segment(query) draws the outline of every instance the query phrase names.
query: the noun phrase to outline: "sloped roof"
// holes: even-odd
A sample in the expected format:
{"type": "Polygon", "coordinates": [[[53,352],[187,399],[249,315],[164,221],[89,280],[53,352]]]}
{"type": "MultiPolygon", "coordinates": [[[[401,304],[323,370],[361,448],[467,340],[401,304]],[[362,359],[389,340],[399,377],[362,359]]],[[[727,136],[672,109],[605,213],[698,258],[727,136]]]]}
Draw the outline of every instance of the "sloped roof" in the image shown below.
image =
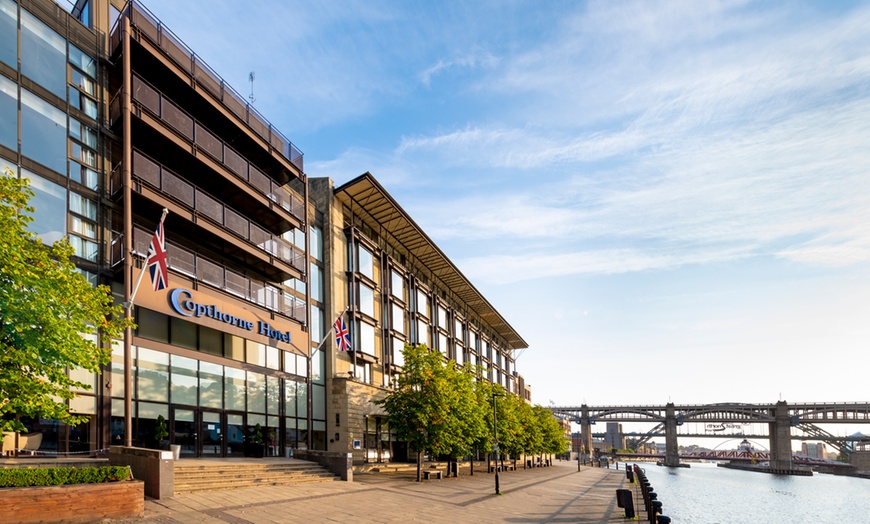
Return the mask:
{"type": "Polygon", "coordinates": [[[451,291],[484,323],[488,325],[506,341],[510,350],[527,348],[529,346],[517,332],[485,298],[413,220],[371,174],[367,172],[339,187],[335,188],[334,193],[337,199],[356,212],[362,211],[378,225],[385,230],[415,259],[429,270],[435,278],[451,291]]]}

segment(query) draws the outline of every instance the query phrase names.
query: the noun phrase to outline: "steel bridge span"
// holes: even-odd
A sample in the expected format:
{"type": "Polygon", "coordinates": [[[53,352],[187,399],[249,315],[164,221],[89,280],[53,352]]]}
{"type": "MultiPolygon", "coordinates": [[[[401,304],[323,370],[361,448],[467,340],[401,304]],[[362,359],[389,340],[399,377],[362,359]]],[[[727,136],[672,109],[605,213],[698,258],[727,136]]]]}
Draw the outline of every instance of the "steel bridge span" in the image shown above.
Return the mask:
{"type": "MultiPolygon", "coordinates": [[[[836,437],[816,425],[820,423],[831,424],[847,424],[870,423],[870,402],[860,403],[811,403],[789,404],[783,400],[773,404],[724,403],[701,405],[677,405],[670,403],[663,405],[597,406],[582,406],[550,407],[554,414],[569,417],[581,425],[581,453],[591,454],[592,448],[591,425],[597,421],[620,422],[654,422],[658,424],[645,438],[665,434],[665,466],[679,466],[679,460],[677,427],[687,422],[704,423],[768,423],[770,446],[769,460],[772,468],[790,469],[794,463],[791,443],[793,426],[798,428],[810,437],[796,437],[829,442],[836,448],[843,451],[842,439],[836,437]]],[[[712,435],[696,435],[708,437],[712,435]]]]}

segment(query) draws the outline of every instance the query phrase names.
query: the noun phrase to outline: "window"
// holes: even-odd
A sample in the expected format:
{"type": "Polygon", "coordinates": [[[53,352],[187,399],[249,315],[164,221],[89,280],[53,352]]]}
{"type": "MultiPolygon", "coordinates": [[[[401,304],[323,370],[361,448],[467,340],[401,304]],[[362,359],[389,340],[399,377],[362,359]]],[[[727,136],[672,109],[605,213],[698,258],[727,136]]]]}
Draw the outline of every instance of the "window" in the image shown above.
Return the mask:
{"type": "Polygon", "coordinates": [[[447,336],[440,332],[438,334],[438,349],[442,354],[447,355],[448,353],[448,340],[447,336]]]}
{"type": "Polygon", "coordinates": [[[321,228],[313,226],[310,229],[310,253],[316,260],[321,261],[323,260],[323,234],[321,228]]]}
{"type": "Polygon", "coordinates": [[[448,329],[447,312],[445,308],[438,304],[437,311],[437,323],[438,327],[444,329],[448,329]]]}
{"type": "Polygon", "coordinates": [[[391,294],[400,300],[405,301],[405,282],[402,274],[393,269],[391,272],[391,294]]]}
{"type": "MultiPolygon", "coordinates": [[[[69,45],[69,62],[84,73],[91,78],[96,78],[96,60],[92,58],[73,45],[69,45]]],[[[89,91],[89,94],[94,95],[94,91],[89,91]]]]}
{"type": "Polygon", "coordinates": [[[171,355],[171,400],[173,404],[197,405],[198,390],[198,374],[197,372],[198,364],[197,360],[176,355],[171,355]]]}
{"type": "Polygon", "coordinates": [[[26,10],[21,10],[21,70],[23,74],[60,98],[66,98],[67,71],[66,64],[66,42],[63,38],[26,10]]]}
{"type": "Polygon", "coordinates": [[[358,244],[358,265],[357,270],[360,274],[364,275],[373,280],[375,279],[374,270],[374,262],[372,253],[364,247],[358,244]]]}
{"type": "Polygon", "coordinates": [[[425,344],[431,347],[431,343],[429,335],[429,328],[428,323],[424,320],[417,320],[417,344],[425,344]]]}
{"type": "Polygon", "coordinates": [[[73,192],[70,192],[70,211],[77,214],[92,220],[97,220],[97,207],[95,202],[83,196],[73,192]]]}
{"type": "Polygon", "coordinates": [[[375,317],[375,293],[373,289],[363,283],[359,283],[359,306],[361,312],[373,318],[375,317]]]}
{"type": "Polygon", "coordinates": [[[265,375],[248,371],[247,374],[247,390],[248,396],[247,409],[252,412],[263,413],[266,411],[266,391],[265,375]]]}
{"type": "MultiPolygon", "coordinates": [[[[17,151],[18,147],[18,102],[17,85],[0,74],[0,144],[10,149],[17,151]]],[[[2,26],[2,2],[5,0],[0,0],[0,26],[2,26]]],[[[0,27],[0,38],[2,38],[2,27],[0,27]]]]}
{"type": "Polygon", "coordinates": [[[416,295],[416,312],[428,318],[429,316],[429,301],[428,296],[425,291],[418,289],[416,295]]]}
{"type": "Polygon", "coordinates": [[[392,318],[391,329],[405,334],[406,328],[405,317],[404,310],[401,305],[394,303],[391,306],[392,314],[392,318]]]}
{"type": "Polygon", "coordinates": [[[323,301],[322,271],[316,264],[312,263],[310,265],[309,282],[311,299],[321,302],[323,301]]]}
{"type": "Polygon", "coordinates": [[[360,350],[364,353],[374,356],[376,356],[376,339],[374,326],[362,321],[359,324],[359,332],[360,350]]]}
{"type": "Polygon", "coordinates": [[[0,0],[0,60],[13,68],[17,68],[18,52],[17,40],[18,40],[17,4],[11,0],[0,0]]]}
{"type": "Polygon", "coordinates": [[[462,321],[459,319],[454,319],[454,338],[460,341],[464,341],[464,337],[462,321]]]}
{"type": "Polygon", "coordinates": [[[164,353],[140,347],[138,351],[138,377],[136,382],[138,389],[137,399],[164,402],[169,401],[169,355],[164,353]]]}
{"type": "Polygon", "coordinates": [[[52,106],[40,98],[26,90],[22,89],[21,94],[21,150],[22,154],[59,173],[65,174],[67,165],[67,135],[66,116],[64,112],[52,106]]]}
{"type": "Polygon", "coordinates": [[[455,353],[454,358],[456,362],[460,366],[464,364],[464,349],[460,346],[457,345],[455,349],[455,353]]]}
{"type": "Polygon", "coordinates": [[[23,170],[22,175],[30,180],[30,185],[34,192],[34,197],[31,203],[35,210],[29,229],[41,237],[43,243],[51,244],[65,236],[67,223],[66,214],[66,189],[43,178],[33,173],[23,170]]]}
{"type": "Polygon", "coordinates": [[[392,364],[398,366],[404,366],[404,356],[402,352],[405,344],[404,340],[394,337],[392,339],[392,347],[393,351],[392,356],[392,364]]]}
{"type": "Polygon", "coordinates": [[[323,313],[322,309],[314,305],[312,305],[310,309],[310,328],[312,335],[312,340],[319,343],[324,335],[324,326],[323,313]]]}

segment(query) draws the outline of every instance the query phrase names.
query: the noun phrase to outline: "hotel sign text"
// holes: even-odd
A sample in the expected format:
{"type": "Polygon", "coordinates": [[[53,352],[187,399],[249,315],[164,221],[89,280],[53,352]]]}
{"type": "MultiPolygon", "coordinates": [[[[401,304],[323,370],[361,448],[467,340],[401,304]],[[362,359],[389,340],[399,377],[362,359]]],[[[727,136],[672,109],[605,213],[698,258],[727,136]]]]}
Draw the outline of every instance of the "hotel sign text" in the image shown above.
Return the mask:
{"type": "Polygon", "coordinates": [[[290,343],[291,335],[289,331],[282,332],[275,329],[268,323],[258,319],[255,323],[221,311],[216,305],[199,303],[193,300],[191,291],[177,287],[169,294],[169,301],[173,310],[180,315],[188,317],[206,317],[253,332],[256,325],[256,333],[283,342],[290,343]]]}

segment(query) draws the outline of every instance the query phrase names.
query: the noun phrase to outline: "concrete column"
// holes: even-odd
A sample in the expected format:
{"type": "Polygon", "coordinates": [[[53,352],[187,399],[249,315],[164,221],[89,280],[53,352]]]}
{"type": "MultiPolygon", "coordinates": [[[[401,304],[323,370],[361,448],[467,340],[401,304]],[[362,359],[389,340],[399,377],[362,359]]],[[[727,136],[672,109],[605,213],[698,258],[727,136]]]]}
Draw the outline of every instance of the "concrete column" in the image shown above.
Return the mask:
{"type": "Polygon", "coordinates": [[[774,423],[770,424],[770,441],[771,445],[770,460],[770,467],[777,469],[793,469],[793,458],[791,439],[791,419],[788,406],[785,401],[778,401],[773,414],[775,419],[774,423]]]}
{"type": "Polygon", "coordinates": [[[676,411],[673,403],[668,403],[666,406],[665,431],[665,441],[666,453],[664,465],[673,467],[680,466],[677,435],[677,426],[676,411]]]}
{"type": "Polygon", "coordinates": [[[581,455],[586,454],[590,459],[593,454],[591,427],[589,411],[588,407],[584,404],[581,408],[581,455]]]}

